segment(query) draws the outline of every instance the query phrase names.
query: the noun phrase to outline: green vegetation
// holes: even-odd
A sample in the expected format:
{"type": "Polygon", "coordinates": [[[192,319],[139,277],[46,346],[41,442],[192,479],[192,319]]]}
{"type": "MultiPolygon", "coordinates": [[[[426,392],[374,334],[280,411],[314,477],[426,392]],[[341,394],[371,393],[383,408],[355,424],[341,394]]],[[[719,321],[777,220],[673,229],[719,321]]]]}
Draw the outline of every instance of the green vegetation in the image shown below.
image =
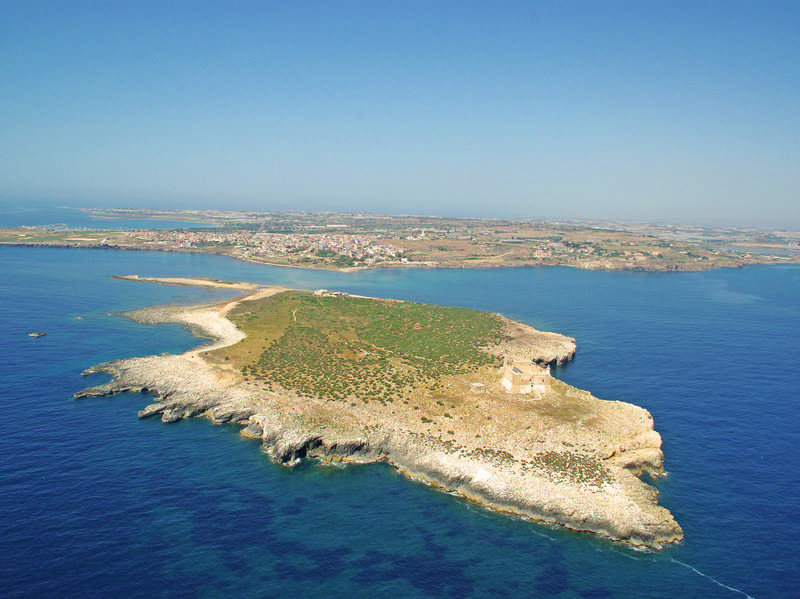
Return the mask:
{"type": "Polygon", "coordinates": [[[596,486],[601,486],[605,483],[613,483],[613,478],[608,468],[596,458],[569,452],[550,452],[538,454],[531,460],[525,463],[526,469],[546,472],[558,476],[563,476],[572,482],[579,483],[586,483],[596,486]]]}
{"type": "Polygon", "coordinates": [[[501,319],[496,315],[467,309],[352,297],[323,297],[308,292],[290,291],[256,302],[243,302],[229,316],[249,336],[241,343],[215,353],[220,358],[229,357],[250,380],[260,380],[307,395],[328,399],[388,402],[407,399],[421,392],[440,392],[443,388],[442,377],[469,373],[486,366],[499,366],[498,358],[485,352],[482,348],[497,344],[505,338],[501,319]]]}

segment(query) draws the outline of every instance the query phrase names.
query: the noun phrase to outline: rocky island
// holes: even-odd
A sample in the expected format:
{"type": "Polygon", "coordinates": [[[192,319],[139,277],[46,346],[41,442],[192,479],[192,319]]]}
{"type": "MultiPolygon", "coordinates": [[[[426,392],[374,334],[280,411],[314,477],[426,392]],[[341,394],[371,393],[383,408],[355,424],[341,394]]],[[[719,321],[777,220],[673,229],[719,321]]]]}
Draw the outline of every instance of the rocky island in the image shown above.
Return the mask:
{"type": "MultiPolygon", "coordinates": [[[[337,292],[247,287],[249,294],[234,300],[205,306],[155,306],[125,314],[144,323],[180,323],[213,342],[181,354],[122,359],[91,367],[86,373],[109,372],[114,380],[76,393],[76,398],[110,395],[127,391],[150,391],[157,400],[139,412],[140,418],[159,416],[165,423],[202,415],[216,422],[242,425],[242,434],[260,440],[266,452],[278,463],[290,465],[312,458],[331,465],[385,461],[406,475],[494,509],[640,546],[658,548],[683,538],[682,530],[669,512],[657,504],[657,491],[639,478],[644,472],[662,473],[661,439],[647,410],[627,403],[600,400],[551,376],[549,367],[573,358],[576,341],[562,335],[540,331],[497,314],[407,302],[360,297],[337,292]]],[[[170,280],[169,284],[193,284],[193,280],[170,280]]],[[[212,285],[216,282],[203,279],[197,284],[212,285]]]]}

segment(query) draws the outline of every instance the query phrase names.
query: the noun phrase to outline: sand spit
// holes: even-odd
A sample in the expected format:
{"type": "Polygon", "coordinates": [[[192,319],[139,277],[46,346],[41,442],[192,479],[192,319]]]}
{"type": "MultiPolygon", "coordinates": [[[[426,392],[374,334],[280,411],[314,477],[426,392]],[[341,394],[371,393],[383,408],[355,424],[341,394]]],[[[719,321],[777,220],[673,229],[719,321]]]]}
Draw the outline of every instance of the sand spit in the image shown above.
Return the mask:
{"type": "MultiPolygon", "coordinates": [[[[315,458],[327,463],[387,461],[408,477],[426,482],[487,507],[653,549],[683,538],[682,530],[669,512],[657,504],[657,491],[636,476],[643,471],[661,472],[663,457],[660,438],[647,411],[632,404],[604,401],[557,381],[561,395],[552,394],[533,400],[492,388],[471,397],[441,425],[421,418],[410,406],[371,404],[300,396],[292,391],[274,392],[258,382],[246,381],[236,369],[205,360],[202,353],[238,342],[244,335],[224,316],[235,303],[284,291],[280,288],[267,288],[228,303],[202,306],[157,306],[128,313],[129,318],[148,323],[178,322],[213,342],[180,355],[149,356],[114,361],[92,367],[86,373],[105,371],[115,376],[111,382],[75,393],[76,398],[111,395],[128,391],[150,391],[158,399],[138,413],[141,418],[159,415],[165,423],[196,416],[242,425],[244,435],[261,440],[264,450],[278,463],[292,465],[305,458],[315,458]]],[[[560,363],[571,358],[575,350],[574,339],[507,321],[507,329],[517,335],[504,347],[493,350],[513,357],[523,354],[541,363],[560,363]]]]}
{"type": "Polygon", "coordinates": [[[134,274],[132,275],[126,275],[112,276],[113,279],[130,281],[149,282],[166,285],[185,286],[197,286],[222,289],[235,289],[251,291],[259,288],[261,286],[250,283],[223,281],[209,278],[199,277],[195,278],[175,277],[141,277],[138,275],[134,274]]]}

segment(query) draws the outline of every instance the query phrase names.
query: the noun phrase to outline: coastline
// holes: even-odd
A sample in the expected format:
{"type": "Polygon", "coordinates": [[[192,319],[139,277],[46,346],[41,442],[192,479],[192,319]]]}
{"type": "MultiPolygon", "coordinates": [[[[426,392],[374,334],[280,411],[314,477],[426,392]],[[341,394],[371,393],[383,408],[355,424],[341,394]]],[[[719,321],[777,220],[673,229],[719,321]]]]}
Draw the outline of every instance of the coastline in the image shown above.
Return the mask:
{"type": "MultiPolygon", "coordinates": [[[[190,307],[158,306],[127,313],[130,318],[146,323],[175,322],[189,327],[195,334],[213,340],[212,344],[197,347],[183,354],[124,359],[91,367],[86,373],[104,371],[114,375],[112,382],[75,393],[76,398],[145,390],[155,393],[158,400],[139,412],[141,418],[158,415],[166,423],[197,416],[240,425],[244,436],[260,439],[264,449],[277,463],[290,465],[309,457],[332,463],[385,461],[409,478],[422,481],[495,510],[502,511],[636,545],[658,548],[682,538],[682,531],[669,512],[656,504],[657,492],[635,476],[643,470],[661,471],[662,465],[661,441],[647,410],[619,402],[605,402],[572,387],[566,391],[587,412],[583,421],[530,431],[518,424],[532,422],[529,403],[509,395],[506,406],[494,406],[485,398],[475,398],[475,404],[482,403],[463,425],[453,424],[455,440],[432,436],[398,407],[398,413],[300,396],[292,391],[275,392],[243,379],[233,367],[206,360],[206,353],[241,341],[243,334],[225,315],[237,304],[281,293],[285,288],[267,287],[223,304],[190,307]],[[567,444],[578,445],[585,454],[586,465],[602,465],[602,478],[582,480],[557,480],[529,466],[539,456],[561,457],[567,444]],[[475,416],[489,410],[495,419],[475,424],[475,416]]],[[[539,353],[543,362],[564,362],[572,357],[575,342],[556,334],[547,334],[561,339],[562,352],[539,353]]],[[[528,344],[545,334],[520,324],[529,335],[528,344]]],[[[174,285],[166,279],[127,277],[174,285]]],[[[192,279],[182,279],[180,284],[194,284],[192,279]]]]}
{"type": "Polygon", "coordinates": [[[667,263],[655,265],[627,264],[604,260],[598,261],[577,262],[553,260],[544,261],[532,260],[521,260],[504,262],[488,259],[475,260],[467,259],[442,262],[434,260],[410,260],[406,262],[383,262],[370,265],[348,266],[336,266],[324,263],[295,264],[256,259],[252,257],[224,251],[205,251],[201,249],[150,246],[146,247],[133,245],[129,246],[97,241],[71,242],[24,242],[18,241],[0,241],[0,247],[58,248],[63,249],[83,249],[121,251],[144,251],[225,256],[238,261],[267,266],[308,270],[348,273],[386,269],[481,269],[562,267],[583,270],[646,273],[700,272],[757,265],[792,264],[799,262],[797,258],[785,257],[751,256],[747,259],[737,259],[719,263],[700,262],[696,263],[667,263]]]}
{"type": "Polygon", "coordinates": [[[111,276],[112,279],[129,281],[148,282],[166,285],[181,286],[195,286],[219,289],[234,289],[252,291],[259,289],[259,285],[248,283],[223,281],[219,280],[202,277],[196,277],[192,278],[184,277],[141,277],[138,275],[134,274],[132,275],[115,275],[111,276]]]}

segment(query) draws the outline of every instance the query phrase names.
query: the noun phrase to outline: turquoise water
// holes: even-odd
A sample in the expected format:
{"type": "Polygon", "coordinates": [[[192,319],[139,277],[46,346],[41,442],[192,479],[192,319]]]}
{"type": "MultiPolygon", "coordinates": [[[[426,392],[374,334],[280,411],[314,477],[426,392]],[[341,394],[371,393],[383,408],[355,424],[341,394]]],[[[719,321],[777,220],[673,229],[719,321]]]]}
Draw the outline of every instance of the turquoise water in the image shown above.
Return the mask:
{"type": "Polygon", "coordinates": [[[263,267],[214,256],[33,248],[0,248],[0,409],[0,586],[3,597],[230,597],[395,595],[413,597],[785,597],[794,595],[800,563],[796,550],[800,481],[797,373],[800,344],[800,267],[764,267],[685,274],[603,273],[561,269],[455,270],[391,270],[343,274],[263,267]],[[238,429],[197,420],[168,425],[135,417],[150,398],[137,394],[74,402],[71,393],[104,378],[79,376],[82,369],[111,358],[186,350],[198,341],[178,326],[141,326],[112,313],[154,303],[208,301],[230,296],[221,292],[111,280],[110,274],[136,274],[155,276],[207,276],[358,293],[488,309],[578,338],[578,355],[556,375],[603,398],[635,402],[651,411],[664,440],[668,477],[658,482],[662,502],[683,526],[687,538],[681,545],[656,553],[635,552],[598,539],[495,514],[407,480],[382,465],[329,469],[309,464],[290,470],[272,464],[238,429]],[[48,336],[33,340],[26,333],[44,329],[48,336]]]}

